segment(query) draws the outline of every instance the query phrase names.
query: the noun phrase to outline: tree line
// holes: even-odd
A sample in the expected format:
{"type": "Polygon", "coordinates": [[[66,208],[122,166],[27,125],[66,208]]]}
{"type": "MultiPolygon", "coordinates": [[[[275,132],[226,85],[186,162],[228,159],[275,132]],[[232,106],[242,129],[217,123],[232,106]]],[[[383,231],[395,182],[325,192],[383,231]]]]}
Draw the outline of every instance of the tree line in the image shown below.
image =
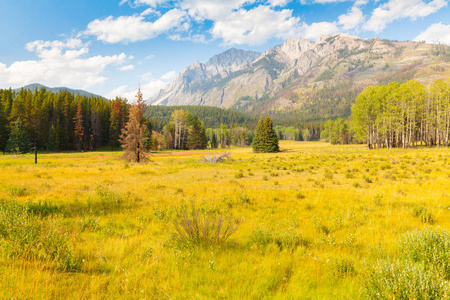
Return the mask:
{"type": "Polygon", "coordinates": [[[128,119],[128,111],[129,107],[125,99],[120,98],[110,101],[98,96],[75,95],[64,90],[54,93],[43,88],[34,90],[34,91],[23,89],[16,93],[10,89],[0,90],[0,151],[15,152],[28,152],[32,145],[50,151],[93,150],[103,146],[119,147],[118,139],[121,131],[128,119]]]}
{"type": "Polygon", "coordinates": [[[356,142],[367,143],[369,149],[378,148],[391,148],[395,147],[408,148],[420,145],[427,146],[449,146],[450,142],[450,80],[437,80],[426,86],[415,80],[400,84],[393,82],[387,85],[377,86],[369,86],[360,93],[352,107],[352,112],[349,122],[342,119],[329,120],[325,123],[322,137],[334,144],[342,144],[356,142]]]}
{"type": "MultiPolygon", "coordinates": [[[[17,92],[10,89],[0,90],[0,152],[17,152],[21,153],[30,152],[31,148],[35,146],[41,151],[83,151],[109,147],[114,150],[122,145],[121,136],[129,120],[131,105],[123,98],[117,98],[113,100],[107,100],[99,96],[75,95],[65,90],[54,93],[43,88],[32,90],[23,89],[17,92]]],[[[216,108],[198,109],[194,107],[172,108],[168,109],[149,107],[142,103],[143,116],[139,123],[146,126],[145,131],[146,135],[143,146],[146,150],[173,149],[197,149],[251,145],[253,140],[256,121],[240,113],[216,108]],[[170,112],[169,118],[165,117],[163,124],[155,119],[160,112],[170,112]],[[209,120],[210,128],[205,126],[203,120],[196,113],[209,120]],[[218,123],[221,119],[225,123],[218,123]]]]}
{"type": "Polygon", "coordinates": [[[204,106],[149,106],[146,111],[145,115],[151,120],[153,128],[161,132],[164,126],[164,125],[169,123],[172,117],[173,112],[177,110],[189,111],[193,115],[198,116],[203,122],[206,128],[219,128],[221,124],[225,124],[229,125],[234,124],[235,126],[244,127],[250,129],[254,129],[258,120],[255,118],[234,110],[229,110],[216,107],[204,106]]]}

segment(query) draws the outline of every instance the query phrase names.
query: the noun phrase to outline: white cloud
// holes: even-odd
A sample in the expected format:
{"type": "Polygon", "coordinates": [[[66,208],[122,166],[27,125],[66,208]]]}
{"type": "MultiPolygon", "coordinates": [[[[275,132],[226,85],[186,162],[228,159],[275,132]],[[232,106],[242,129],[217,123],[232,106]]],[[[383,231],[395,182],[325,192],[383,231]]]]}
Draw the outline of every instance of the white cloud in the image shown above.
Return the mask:
{"type": "Polygon", "coordinates": [[[177,73],[175,71],[172,71],[168,72],[161,77],[161,79],[165,81],[169,81],[175,78],[175,77],[177,73]]]}
{"type": "Polygon", "coordinates": [[[256,7],[248,11],[243,9],[232,12],[226,19],[215,22],[211,31],[213,37],[222,39],[227,44],[244,44],[257,45],[262,44],[273,38],[284,38],[296,36],[299,32],[299,23],[300,19],[292,16],[292,10],[285,9],[280,11],[273,10],[267,5],[256,7]]]}
{"type": "Polygon", "coordinates": [[[342,26],[343,30],[348,30],[356,28],[361,25],[364,21],[364,16],[361,10],[358,6],[354,5],[351,9],[347,14],[342,15],[338,17],[338,24],[342,26]]]}
{"type": "Polygon", "coordinates": [[[183,36],[179,34],[174,34],[169,36],[169,39],[176,41],[190,41],[196,43],[206,43],[207,41],[205,35],[201,34],[197,34],[185,36],[183,36]]]}
{"type": "Polygon", "coordinates": [[[124,85],[117,88],[112,90],[112,91],[105,95],[107,99],[114,99],[121,96],[126,92],[127,87],[128,86],[124,85]]]}
{"type": "Polygon", "coordinates": [[[301,3],[305,5],[306,4],[324,4],[340,2],[344,2],[353,1],[351,0],[300,0],[301,3]]]}
{"type": "Polygon", "coordinates": [[[189,15],[198,21],[201,21],[205,19],[214,20],[221,20],[227,17],[231,13],[235,10],[239,9],[245,4],[250,4],[255,2],[257,0],[184,0],[180,2],[180,7],[184,10],[188,11],[189,15]]]}
{"type": "Polygon", "coordinates": [[[286,5],[292,1],[293,0],[268,0],[268,3],[273,7],[278,7],[276,6],[282,7],[286,6],[286,5]]]}
{"type": "Polygon", "coordinates": [[[336,23],[324,22],[321,22],[317,23],[313,23],[309,25],[304,23],[301,30],[301,37],[307,39],[315,40],[322,35],[328,35],[337,33],[340,31],[336,23]]]}
{"type": "Polygon", "coordinates": [[[141,16],[154,15],[160,16],[161,14],[161,13],[152,8],[149,8],[145,10],[140,14],[141,16]]]}
{"type": "Polygon", "coordinates": [[[122,0],[119,5],[124,5],[122,4],[128,3],[132,6],[136,6],[147,5],[154,7],[170,2],[170,0],[122,0]]]}
{"type": "MultiPolygon", "coordinates": [[[[144,99],[148,99],[154,96],[170,82],[176,75],[176,71],[171,71],[158,78],[153,78],[150,72],[144,74],[141,79],[143,81],[140,86],[141,91],[143,95],[144,99]]],[[[132,88],[125,85],[117,88],[113,90],[107,94],[107,98],[112,99],[116,97],[122,97],[128,99],[128,102],[133,102],[136,98],[137,91],[138,87],[132,88]]]]}
{"type": "Polygon", "coordinates": [[[408,18],[412,20],[415,20],[420,17],[425,17],[436,12],[447,5],[447,0],[434,0],[427,3],[427,2],[420,0],[388,0],[390,1],[381,5],[374,10],[370,19],[364,26],[364,29],[378,33],[382,31],[386,28],[386,25],[398,19],[408,18]]]}
{"type": "Polygon", "coordinates": [[[134,68],[134,65],[130,65],[132,64],[124,66],[117,68],[121,71],[127,71],[134,70],[135,66],[134,68]]]}
{"type": "Polygon", "coordinates": [[[0,64],[0,81],[4,87],[11,86],[22,86],[28,84],[37,82],[51,86],[68,86],[76,88],[86,88],[103,82],[108,79],[101,75],[105,68],[110,65],[120,65],[127,61],[128,57],[123,53],[119,55],[107,56],[99,56],[86,57],[89,51],[88,44],[84,44],[80,39],[69,39],[65,41],[34,41],[27,44],[26,49],[37,54],[39,60],[18,61],[14,62],[8,67],[4,64],[0,64]]]}
{"type": "Polygon", "coordinates": [[[420,33],[414,40],[415,41],[424,41],[430,43],[440,43],[450,45],[450,25],[446,25],[441,23],[435,23],[437,24],[433,24],[427,28],[424,32],[420,33]]]}
{"type": "Polygon", "coordinates": [[[178,9],[173,9],[167,12],[154,22],[150,22],[146,21],[144,16],[140,15],[128,16],[121,16],[117,18],[110,16],[102,20],[96,19],[88,24],[87,29],[84,33],[88,35],[94,35],[99,40],[109,43],[128,42],[128,41],[133,42],[145,40],[153,38],[163,33],[171,30],[181,25],[184,21],[186,16],[185,12],[178,9]]]}

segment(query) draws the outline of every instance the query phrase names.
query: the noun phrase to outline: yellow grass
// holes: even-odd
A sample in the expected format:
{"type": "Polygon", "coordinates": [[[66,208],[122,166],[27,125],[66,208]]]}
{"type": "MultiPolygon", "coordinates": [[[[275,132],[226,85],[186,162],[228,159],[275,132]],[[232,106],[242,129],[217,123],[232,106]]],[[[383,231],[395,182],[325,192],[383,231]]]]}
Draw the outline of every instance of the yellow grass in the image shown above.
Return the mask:
{"type": "Polygon", "coordinates": [[[250,148],[231,148],[231,161],[210,165],[199,162],[200,156],[210,151],[168,152],[152,156],[149,163],[138,165],[121,161],[119,152],[39,155],[39,165],[34,165],[33,156],[0,156],[0,199],[13,199],[21,204],[49,201],[58,208],[55,214],[62,219],[62,225],[69,233],[76,256],[83,260],[81,268],[76,272],[63,272],[49,260],[0,255],[0,298],[34,298],[105,299],[116,298],[149,299],[360,299],[365,297],[362,279],[368,266],[381,258],[397,255],[395,245],[398,238],[406,232],[432,226],[450,230],[450,149],[366,150],[363,145],[335,146],[317,142],[281,142],[282,154],[253,154],[250,148]],[[226,244],[217,246],[185,248],[177,246],[172,240],[173,228],[172,221],[180,207],[193,201],[198,209],[241,217],[242,223],[226,244]],[[298,245],[265,243],[261,237],[262,232],[284,240],[299,238],[302,242],[298,245]],[[421,206],[431,214],[433,222],[424,221],[413,213],[421,206]],[[340,260],[353,264],[354,271],[343,274],[338,272],[340,260]]]}

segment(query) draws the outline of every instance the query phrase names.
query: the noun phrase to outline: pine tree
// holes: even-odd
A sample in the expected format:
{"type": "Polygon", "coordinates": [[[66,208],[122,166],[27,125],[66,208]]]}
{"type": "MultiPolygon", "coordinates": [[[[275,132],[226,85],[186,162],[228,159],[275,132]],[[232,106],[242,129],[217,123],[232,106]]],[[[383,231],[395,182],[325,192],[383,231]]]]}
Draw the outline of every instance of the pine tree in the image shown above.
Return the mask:
{"type": "Polygon", "coordinates": [[[53,151],[58,148],[57,137],[57,132],[54,126],[55,125],[52,125],[49,131],[49,135],[47,140],[46,147],[48,151],[53,151]]]}
{"type": "Polygon", "coordinates": [[[191,121],[191,124],[189,128],[189,132],[187,142],[187,148],[190,149],[205,149],[207,145],[207,141],[206,137],[205,128],[203,122],[196,116],[194,116],[191,121]]]}
{"type": "Polygon", "coordinates": [[[75,129],[74,134],[75,142],[75,146],[78,151],[81,150],[81,147],[83,143],[84,130],[83,123],[83,117],[81,105],[80,101],[77,106],[77,111],[74,120],[75,129]]]}
{"type": "Polygon", "coordinates": [[[26,131],[21,117],[18,117],[15,122],[5,149],[6,152],[23,153],[28,153],[31,149],[31,144],[28,133],[26,131]]]}
{"type": "Polygon", "coordinates": [[[116,148],[120,145],[119,140],[120,133],[119,128],[119,126],[115,111],[111,110],[110,114],[110,118],[109,137],[109,141],[108,143],[111,148],[112,149],[116,148]]]}
{"type": "Polygon", "coordinates": [[[264,120],[262,116],[258,122],[254,138],[252,144],[253,151],[257,153],[262,152],[264,152],[262,148],[262,142],[261,142],[263,138],[262,136],[264,133],[264,120]]]}
{"type": "Polygon", "coordinates": [[[149,138],[146,137],[147,133],[147,124],[146,124],[143,116],[145,108],[145,103],[144,103],[142,94],[139,87],[137,95],[136,94],[137,99],[136,103],[131,106],[129,113],[129,119],[124,128],[120,137],[120,141],[125,151],[123,158],[127,160],[139,163],[147,158],[144,153],[145,147],[145,141],[149,138]]]}
{"type": "Polygon", "coordinates": [[[264,118],[261,117],[258,123],[256,132],[255,137],[252,144],[253,151],[259,153],[266,153],[279,152],[278,138],[275,131],[274,132],[272,120],[268,117],[264,118]]]}
{"type": "Polygon", "coordinates": [[[0,152],[3,151],[6,144],[6,142],[8,138],[7,128],[8,122],[4,112],[2,103],[0,100],[0,152]]]}

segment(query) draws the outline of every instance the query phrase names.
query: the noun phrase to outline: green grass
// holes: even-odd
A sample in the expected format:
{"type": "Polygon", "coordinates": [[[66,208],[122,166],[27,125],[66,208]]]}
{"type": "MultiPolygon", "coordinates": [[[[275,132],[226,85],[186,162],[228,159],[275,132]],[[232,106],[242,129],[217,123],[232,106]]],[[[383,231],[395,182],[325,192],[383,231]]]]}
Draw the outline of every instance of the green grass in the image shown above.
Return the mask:
{"type": "MultiPolygon", "coordinates": [[[[147,164],[126,163],[120,159],[121,152],[113,152],[42,154],[36,166],[32,155],[16,156],[0,156],[0,198],[2,202],[0,217],[0,298],[51,298],[212,299],[365,299],[376,293],[376,277],[407,273],[411,281],[426,283],[423,290],[437,288],[448,283],[447,233],[450,229],[450,172],[447,167],[450,157],[450,149],[366,150],[364,145],[332,146],[317,142],[285,142],[279,144],[284,152],[271,154],[253,154],[250,148],[232,148],[229,160],[212,165],[200,162],[200,158],[210,151],[154,153],[147,164]],[[236,231],[225,239],[209,239],[212,233],[186,240],[188,234],[178,235],[174,224],[186,224],[196,215],[201,228],[217,229],[221,220],[239,220],[236,231]],[[195,209],[181,217],[184,210],[195,204],[195,209]],[[437,262],[437,268],[426,267],[429,262],[437,262]],[[431,259],[420,255],[425,251],[431,253],[431,259]],[[28,234],[23,239],[19,229],[28,234]]],[[[394,289],[399,291],[403,283],[400,279],[394,289]]],[[[433,295],[446,296],[443,289],[433,295]]],[[[390,287],[386,286],[383,291],[389,295],[390,287]]]]}

